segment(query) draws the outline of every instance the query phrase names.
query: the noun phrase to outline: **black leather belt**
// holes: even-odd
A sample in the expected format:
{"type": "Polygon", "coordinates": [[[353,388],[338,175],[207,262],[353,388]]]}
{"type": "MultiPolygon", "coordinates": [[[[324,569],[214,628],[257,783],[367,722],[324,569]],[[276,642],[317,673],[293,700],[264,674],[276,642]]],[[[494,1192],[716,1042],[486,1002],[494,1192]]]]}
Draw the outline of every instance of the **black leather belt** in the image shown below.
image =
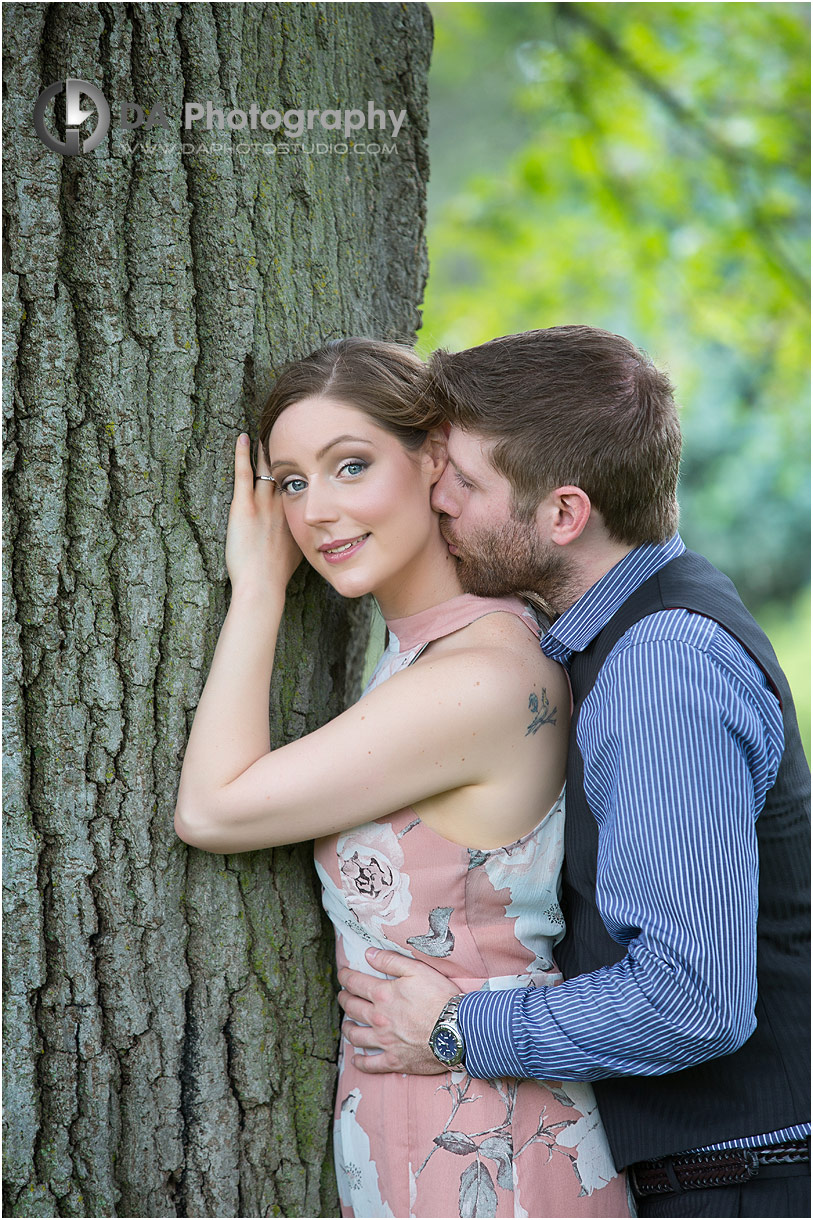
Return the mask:
{"type": "Polygon", "coordinates": [[[745,1183],[758,1174],[763,1167],[809,1163],[810,1158],[809,1140],[793,1140],[770,1146],[690,1153],[635,1163],[628,1167],[629,1180],[637,1197],[702,1189],[745,1183]]]}

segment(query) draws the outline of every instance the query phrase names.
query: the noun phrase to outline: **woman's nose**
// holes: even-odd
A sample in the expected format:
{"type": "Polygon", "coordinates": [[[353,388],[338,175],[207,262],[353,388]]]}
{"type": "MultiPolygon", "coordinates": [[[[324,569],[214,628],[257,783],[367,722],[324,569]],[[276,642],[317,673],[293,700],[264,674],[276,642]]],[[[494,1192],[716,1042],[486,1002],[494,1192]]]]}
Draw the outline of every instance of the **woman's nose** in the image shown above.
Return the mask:
{"type": "Polygon", "coordinates": [[[338,515],[331,489],[328,483],[317,476],[312,476],[309,481],[307,492],[303,517],[307,524],[313,525],[328,521],[336,520],[338,515]]]}
{"type": "Polygon", "coordinates": [[[431,490],[431,505],[434,511],[452,517],[458,516],[459,509],[454,492],[454,487],[451,481],[451,469],[448,464],[441,477],[431,490]]]}

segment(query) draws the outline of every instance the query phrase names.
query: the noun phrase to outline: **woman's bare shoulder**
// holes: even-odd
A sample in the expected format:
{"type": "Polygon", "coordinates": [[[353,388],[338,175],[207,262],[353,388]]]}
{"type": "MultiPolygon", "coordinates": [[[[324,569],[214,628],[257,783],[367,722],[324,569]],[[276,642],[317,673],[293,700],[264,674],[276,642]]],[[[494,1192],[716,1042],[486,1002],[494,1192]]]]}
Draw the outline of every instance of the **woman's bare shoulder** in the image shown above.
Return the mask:
{"type": "Polygon", "coordinates": [[[563,706],[569,705],[569,689],[567,676],[561,665],[546,656],[541,650],[538,637],[519,616],[508,612],[496,612],[484,616],[449,636],[432,644],[413,667],[452,658],[459,659],[463,671],[475,671],[488,681],[489,688],[496,696],[501,689],[508,698],[519,689],[525,690],[541,684],[552,698],[563,706]]]}

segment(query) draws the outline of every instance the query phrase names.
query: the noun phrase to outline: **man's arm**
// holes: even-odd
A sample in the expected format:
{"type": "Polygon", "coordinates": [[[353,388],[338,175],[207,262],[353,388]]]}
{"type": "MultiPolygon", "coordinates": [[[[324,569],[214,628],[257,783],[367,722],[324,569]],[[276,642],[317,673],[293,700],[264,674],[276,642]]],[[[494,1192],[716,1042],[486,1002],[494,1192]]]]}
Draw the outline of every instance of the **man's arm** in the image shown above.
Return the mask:
{"type": "MultiPolygon", "coordinates": [[[[760,671],[734,640],[717,625],[693,615],[691,642],[675,642],[665,630],[664,614],[639,623],[615,649],[583,708],[579,728],[588,800],[599,822],[597,904],[609,933],[629,950],[622,962],[549,989],[470,993],[460,1004],[459,1017],[467,1045],[466,1066],[473,1075],[589,1079],[628,1074],[661,1075],[735,1050],[753,1032],[756,985],[756,929],[758,868],[755,821],[775,776],[782,747],[781,712],[760,671]]],[[[394,1037],[396,1025],[406,1030],[408,1019],[391,999],[379,1037],[394,1037]]],[[[410,983],[413,1007],[419,1005],[414,968],[410,983]]],[[[439,994],[426,983],[426,1007],[439,994]]],[[[397,1069],[397,1054],[391,1045],[385,1057],[397,1069]]]]}

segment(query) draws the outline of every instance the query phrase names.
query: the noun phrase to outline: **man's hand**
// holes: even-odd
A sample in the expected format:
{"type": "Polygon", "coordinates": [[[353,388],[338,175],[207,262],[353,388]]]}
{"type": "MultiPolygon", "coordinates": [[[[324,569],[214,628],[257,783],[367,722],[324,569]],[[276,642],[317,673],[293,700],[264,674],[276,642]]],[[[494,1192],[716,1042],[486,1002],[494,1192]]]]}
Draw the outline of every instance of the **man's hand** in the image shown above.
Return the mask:
{"type": "Polygon", "coordinates": [[[428,1046],[429,1036],[446,1002],[460,991],[447,978],[430,967],[396,952],[369,949],[364,956],[376,970],[395,977],[388,981],[346,968],[339,971],[339,980],[343,988],[338,997],[339,1003],[349,1018],[362,1024],[345,1026],[344,1033],[355,1047],[380,1049],[383,1053],[375,1055],[358,1055],[353,1057],[353,1065],[367,1074],[393,1072],[428,1075],[441,1073],[447,1070],[434,1056],[428,1046]]]}

